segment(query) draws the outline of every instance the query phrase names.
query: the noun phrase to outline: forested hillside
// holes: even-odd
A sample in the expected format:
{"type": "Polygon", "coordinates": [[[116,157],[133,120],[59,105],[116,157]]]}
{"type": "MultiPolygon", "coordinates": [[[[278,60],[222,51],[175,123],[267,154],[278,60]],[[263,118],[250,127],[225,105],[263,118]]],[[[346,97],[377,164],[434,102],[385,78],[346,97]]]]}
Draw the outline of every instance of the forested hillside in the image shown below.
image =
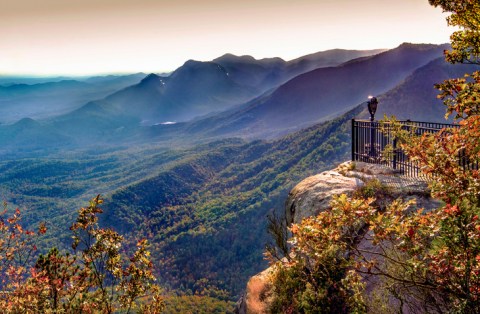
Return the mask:
{"type": "Polygon", "coordinates": [[[271,142],[261,141],[223,140],[188,149],[161,152],[152,147],[144,148],[142,152],[123,150],[108,152],[85,152],[86,159],[4,161],[1,165],[3,170],[2,189],[12,202],[34,210],[27,211],[26,218],[30,223],[45,219],[51,231],[45,237],[46,244],[62,238],[67,234],[66,226],[73,215],[71,209],[78,200],[88,198],[97,193],[119,190],[106,198],[104,222],[125,233],[129,239],[147,236],[153,246],[153,257],[165,285],[186,292],[200,293],[231,300],[238,296],[247,278],[264,266],[262,252],[268,240],[266,229],[266,216],[276,210],[282,210],[284,199],[288,191],[298,180],[348,158],[350,146],[350,121],[363,107],[359,107],[340,118],[318,125],[271,142]],[[133,156],[144,156],[139,159],[133,156]]]}
{"type": "Polygon", "coordinates": [[[338,119],[290,135],[272,142],[257,141],[250,143],[223,141],[199,147],[197,153],[155,177],[121,190],[113,194],[109,202],[108,218],[125,231],[133,231],[133,234],[152,237],[155,244],[155,255],[161,263],[160,274],[172,287],[200,293],[207,281],[209,287],[227,290],[229,296],[237,296],[247,276],[259,270],[264,264],[261,252],[268,240],[266,229],[266,216],[276,210],[282,211],[286,194],[298,180],[348,158],[350,146],[350,120],[363,108],[359,107],[338,119]]]}
{"type": "Polygon", "coordinates": [[[122,89],[100,100],[92,100],[80,108],[63,115],[41,120],[25,118],[13,123],[0,126],[0,194],[12,207],[20,206],[27,228],[44,220],[49,231],[42,236],[38,247],[42,253],[49,247],[67,248],[70,238],[68,227],[75,218],[75,209],[99,193],[105,197],[101,222],[125,235],[127,251],[134,249],[137,239],[145,238],[150,241],[155,270],[168,294],[181,296],[168,299],[172,308],[183,300],[189,304],[208,304],[212,308],[229,308],[241,293],[248,278],[265,267],[262,251],[270,240],[267,231],[267,215],[283,212],[286,193],[303,178],[334,166],[350,157],[350,119],[365,114],[365,104],[361,104],[371,92],[391,91],[380,96],[380,110],[397,110],[394,99],[406,99],[407,90],[424,108],[425,116],[437,117],[438,110],[431,111],[430,99],[436,96],[411,87],[430,73],[446,75],[454,70],[435,60],[444,46],[404,44],[397,48],[374,56],[365,56],[368,52],[339,51],[340,55],[316,54],[288,62],[277,59],[257,59],[227,55],[210,62],[189,61],[169,76],[149,75],[137,84],[122,89]],[[188,121],[173,123],[168,115],[197,114],[199,108],[209,114],[188,121]],[[351,55],[364,57],[339,64],[351,55]],[[311,69],[322,64],[334,64],[331,68],[311,69]]]}

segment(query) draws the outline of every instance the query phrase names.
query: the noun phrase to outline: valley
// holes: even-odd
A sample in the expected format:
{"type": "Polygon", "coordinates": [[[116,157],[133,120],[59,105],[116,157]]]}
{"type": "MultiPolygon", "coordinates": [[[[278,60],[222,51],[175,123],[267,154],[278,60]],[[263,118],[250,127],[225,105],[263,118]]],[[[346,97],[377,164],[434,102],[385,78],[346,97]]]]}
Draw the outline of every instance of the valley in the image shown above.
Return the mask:
{"type": "Polygon", "coordinates": [[[230,308],[242,293],[248,278],[266,267],[263,251],[271,240],[267,232],[267,215],[282,214],[287,194],[294,185],[304,178],[327,169],[350,158],[350,132],[351,118],[366,118],[365,101],[368,95],[377,95],[380,102],[377,118],[384,114],[435,122],[444,122],[444,109],[432,85],[440,80],[472,70],[475,66],[448,66],[441,56],[446,45],[403,44],[391,50],[351,51],[338,50],[316,53],[289,62],[278,58],[256,60],[248,56],[225,55],[209,62],[189,61],[169,75],[141,74],[126,77],[92,78],[81,82],[65,81],[28,84],[0,83],[0,112],[14,112],[5,116],[0,127],[0,196],[12,206],[21,208],[29,227],[45,220],[49,232],[42,237],[42,249],[65,245],[69,239],[68,228],[76,214],[76,210],[97,194],[105,196],[101,223],[125,235],[127,249],[134,246],[135,239],[146,238],[150,241],[155,269],[164,289],[173,295],[210,297],[230,308]]]}

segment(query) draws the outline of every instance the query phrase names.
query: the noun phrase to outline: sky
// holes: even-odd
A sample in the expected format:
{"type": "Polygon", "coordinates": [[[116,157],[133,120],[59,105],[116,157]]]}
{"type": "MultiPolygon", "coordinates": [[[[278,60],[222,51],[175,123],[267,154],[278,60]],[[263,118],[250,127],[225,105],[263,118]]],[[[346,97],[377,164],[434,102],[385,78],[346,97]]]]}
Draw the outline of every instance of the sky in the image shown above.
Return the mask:
{"type": "Polygon", "coordinates": [[[404,42],[439,44],[449,42],[449,36],[453,30],[446,25],[445,14],[428,4],[427,0],[190,0],[0,0],[0,75],[84,75],[114,73],[154,72],[158,73],[172,71],[189,59],[208,61],[227,53],[239,55],[251,55],[256,58],[277,57],[289,60],[308,54],[335,48],[361,49],[393,48],[404,42]]]}

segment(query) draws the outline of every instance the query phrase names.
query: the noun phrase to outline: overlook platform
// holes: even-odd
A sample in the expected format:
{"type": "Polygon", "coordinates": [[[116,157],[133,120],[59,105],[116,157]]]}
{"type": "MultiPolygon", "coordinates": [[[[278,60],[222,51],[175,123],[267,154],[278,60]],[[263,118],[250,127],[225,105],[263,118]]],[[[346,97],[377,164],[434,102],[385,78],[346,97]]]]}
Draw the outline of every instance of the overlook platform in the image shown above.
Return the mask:
{"type": "MultiPolygon", "coordinates": [[[[424,176],[420,170],[419,165],[410,159],[397,144],[397,140],[393,132],[393,128],[392,124],[385,122],[352,119],[352,161],[359,161],[372,164],[377,164],[385,166],[404,176],[417,178],[424,176]],[[387,148],[391,148],[389,154],[385,153],[387,148]]],[[[414,121],[407,120],[397,122],[402,129],[412,132],[412,135],[420,136],[426,133],[436,133],[443,129],[449,129],[458,128],[460,125],[453,124],[437,123],[414,121]]],[[[459,163],[464,169],[478,169],[478,163],[471,163],[468,158],[464,153],[460,152],[458,157],[459,163]]]]}

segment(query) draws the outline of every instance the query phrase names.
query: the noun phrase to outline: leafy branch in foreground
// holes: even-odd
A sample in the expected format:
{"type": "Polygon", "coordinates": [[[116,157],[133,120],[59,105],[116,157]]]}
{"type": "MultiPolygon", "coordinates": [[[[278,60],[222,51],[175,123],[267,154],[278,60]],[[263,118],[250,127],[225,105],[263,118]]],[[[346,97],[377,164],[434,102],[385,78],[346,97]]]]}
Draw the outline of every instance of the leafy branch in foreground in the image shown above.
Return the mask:
{"type": "Polygon", "coordinates": [[[450,14],[447,19],[448,25],[460,28],[450,36],[452,49],[445,52],[446,61],[453,63],[464,63],[479,64],[480,56],[480,31],[480,21],[478,13],[480,10],[480,3],[476,0],[429,0],[430,4],[436,7],[439,6],[443,9],[443,11],[450,14]]]}
{"type": "Polygon", "coordinates": [[[46,228],[44,223],[40,224],[37,232],[24,229],[21,223],[21,211],[17,208],[11,215],[8,209],[7,203],[3,202],[3,210],[0,214],[0,285],[2,292],[0,295],[0,300],[8,295],[9,290],[20,287],[27,276],[29,268],[37,257],[37,236],[46,233],[46,228]]]}
{"type": "Polygon", "coordinates": [[[0,306],[5,312],[20,313],[113,313],[119,311],[129,313],[134,311],[144,313],[160,313],[164,307],[163,300],[160,294],[160,288],[155,284],[156,280],[152,272],[153,268],[147,248],[148,244],[146,240],[140,240],[137,244],[137,248],[133,256],[126,260],[120,250],[122,245],[123,237],[113,230],[100,228],[98,224],[98,214],[103,212],[98,206],[103,202],[99,195],[91,200],[89,206],[80,209],[76,221],[71,227],[73,235],[72,253],[63,253],[54,248],[45,255],[40,255],[36,263],[30,270],[30,276],[21,281],[10,280],[26,266],[20,265],[15,267],[8,273],[9,277],[0,300],[0,306]]]}

